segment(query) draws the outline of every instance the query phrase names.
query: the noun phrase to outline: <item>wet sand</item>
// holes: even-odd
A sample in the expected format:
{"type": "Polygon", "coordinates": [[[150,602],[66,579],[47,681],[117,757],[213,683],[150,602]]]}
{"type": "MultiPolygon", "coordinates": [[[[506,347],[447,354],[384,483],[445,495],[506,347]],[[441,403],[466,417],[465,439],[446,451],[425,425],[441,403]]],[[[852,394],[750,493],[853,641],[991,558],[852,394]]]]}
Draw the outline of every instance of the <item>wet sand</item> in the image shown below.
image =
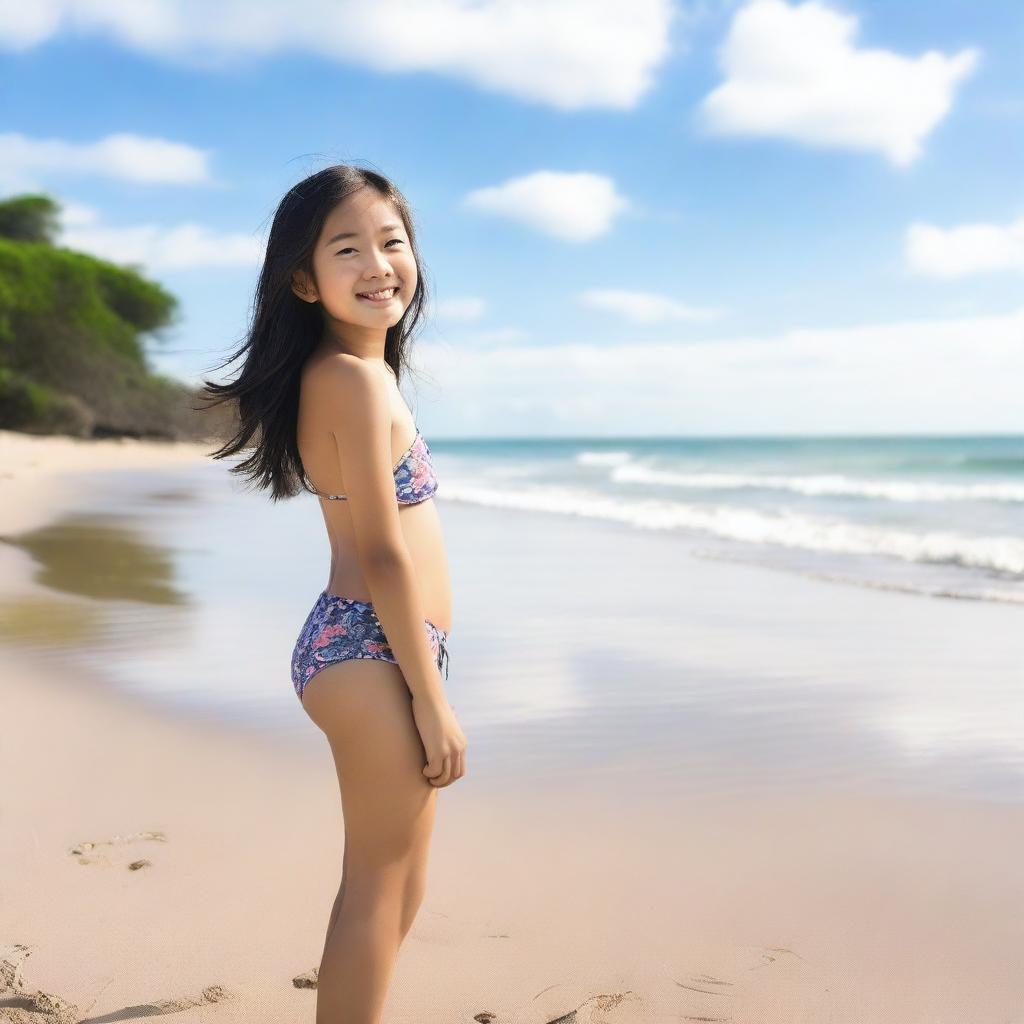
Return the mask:
{"type": "MultiPolygon", "coordinates": [[[[606,1022],[705,1020],[828,1024],[878,1022],[1024,1022],[1022,845],[1024,820],[1019,803],[854,794],[828,784],[703,798],[699,789],[667,796],[652,776],[651,791],[588,784],[585,777],[539,779],[532,770],[489,787],[474,779],[472,733],[467,777],[440,793],[427,898],[401,952],[384,1018],[390,1024],[606,1022]]],[[[0,958],[21,966],[0,972],[0,1020],[59,1020],[63,1000],[66,1020],[134,1019],[167,1013],[182,1021],[312,1022],[315,993],[309,986],[340,875],[343,829],[330,750],[312,725],[306,747],[156,710],[115,691],[87,671],[57,672],[14,644],[0,648],[0,773],[0,958]]],[[[126,446],[0,435],[0,536],[37,526],[75,501],[73,469],[204,456],[144,442],[126,446]]],[[[510,572],[538,521],[521,515],[502,520],[523,530],[502,548],[510,572]]],[[[565,558],[594,558],[588,531],[579,531],[579,547],[565,558]]],[[[481,534],[488,530],[487,510],[459,508],[459,520],[476,517],[481,534]]],[[[702,591],[728,615],[729,588],[702,591]]],[[[537,755],[525,730],[521,756],[525,768],[537,755]]],[[[559,616],[558,594],[542,591],[549,616],[559,616]]],[[[702,563],[707,579],[736,568],[702,563]]],[[[618,565],[620,590],[630,570],[618,565]]]]}

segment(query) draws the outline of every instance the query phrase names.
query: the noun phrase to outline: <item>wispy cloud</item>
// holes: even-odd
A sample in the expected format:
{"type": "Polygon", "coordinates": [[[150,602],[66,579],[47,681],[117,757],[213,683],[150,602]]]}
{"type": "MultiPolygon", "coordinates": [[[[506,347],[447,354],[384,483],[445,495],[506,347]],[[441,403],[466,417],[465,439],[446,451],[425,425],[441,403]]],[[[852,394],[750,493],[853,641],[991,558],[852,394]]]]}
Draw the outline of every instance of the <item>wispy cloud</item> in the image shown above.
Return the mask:
{"type": "Polygon", "coordinates": [[[386,4],[368,4],[358,0],[293,0],[286,4],[271,0],[148,0],[144,3],[85,0],[31,0],[25,4],[4,3],[0,27],[0,48],[26,50],[63,33],[107,36],[129,49],[212,70],[236,64],[239,60],[297,50],[385,72],[433,72],[470,82],[476,87],[567,110],[592,107],[630,109],[653,87],[655,72],[670,52],[671,0],[482,0],[394,0],[386,4]]]}
{"type": "MultiPolygon", "coordinates": [[[[530,333],[522,328],[511,326],[490,328],[471,328],[459,331],[456,338],[459,350],[486,345],[502,345],[525,340],[530,337],[530,333]]],[[[444,331],[441,336],[447,340],[450,332],[444,331]]]]}
{"type": "Polygon", "coordinates": [[[484,314],[486,307],[485,301],[478,297],[464,297],[437,301],[434,308],[434,315],[445,320],[464,322],[471,322],[480,319],[484,314]]]}
{"type": "Polygon", "coordinates": [[[1024,309],[1000,315],[866,324],[853,327],[790,330],[775,334],[670,343],[629,340],[616,344],[509,345],[490,349],[424,345],[429,372],[444,382],[445,401],[440,416],[451,410],[452,426],[465,433],[573,434],[714,433],[850,433],[1019,430],[1024,426],[1018,384],[1024,377],[1024,309]]]}
{"type": "Polygon", "coordinates": [[[590,289],[580,294],[580,301],[586,306],[614,313],[629,321],[640,324],[652,324],[683,321],[694,322],[706,322],[717,318],[723,314],[720,310],[688,306],[666,296],[647,292],[610,289],[590,289]]]}
{"type": "Polygon", "coordinates": [[[257,266],[262,257],[265,242],[253,235],[216,232],[200,224],[186,223],[170,226],[151,223],[124,227],[104,224],[98,211],[88,205],[69,203],[62,208],[60,221],[62,230],[57,244],[89,253],[115,263],[140,265],[148,272],[189,269],[203,267],[257,266]]]}
{"type": "Polygon", "coordinates": [[[1006,225],[978,223],[962,225],[947,229],[924,223],[914,223],[907,228],[905,239],[905,255],[908,268],[919,274],[948,279],[989,272],[1002,271],[1024,272],[1024,216],[1006,225]]]}
{"type": "Polygon", "coordinates": [[[529,337],[529,332],[521,328],[513,327],[504,327],[480,331],[474,331],[472,335],[473,340],[484,343],[495,344],[522,340],[529,337]]]}
{"type": "Polygon", "coordinates": [[[0,184],[9,189],[24,188],[39,177],[92,176],[148,184],[194,185],[214,184],[208,165],[209,151],[161,138],[122,133],[111,134],[90,143],[70,142],[56,138],[31,138],[19,133],[1,133],[0,138],[0,184]]]}
{"type": "Polygon", "coordinates": [[[561,240],[576,243],[589,242],[607,233],[611,228],[615,217],[630,208],[630,202],[616,191],[615,183],[606,176],[588,172],[537,171],[528,175],[509,180],[499,185],[477,189],[465,197],[463,204],[467,209],[504,217],[561,240]]]}
{"type": "Polygon", "coordinates": [[[781,0],[753,0],[735,14],[718,56],[726,79],[702,101],[698,120],[710,133],[724,135],[775,136],[815,146],[848,148],[881,152],[895,166],[909,166],[921,153],[924,139],[950,111],[955,87],[969,75],[980,59],[980,50],[968,47],[950,57],[934,50],[912,58],[879,48],[857,48],[858,19],[815,0],[792,6],[781,0]]]}

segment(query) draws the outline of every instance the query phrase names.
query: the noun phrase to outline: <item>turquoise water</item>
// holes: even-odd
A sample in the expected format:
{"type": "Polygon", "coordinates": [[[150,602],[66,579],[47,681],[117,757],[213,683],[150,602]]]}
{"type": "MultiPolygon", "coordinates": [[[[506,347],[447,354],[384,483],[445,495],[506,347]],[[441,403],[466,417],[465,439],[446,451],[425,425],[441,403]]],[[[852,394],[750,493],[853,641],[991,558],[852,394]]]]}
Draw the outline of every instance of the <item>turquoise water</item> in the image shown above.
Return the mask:
{"type": "Polygon", "coordinates": [[[909,590],[930,595],[1024,603],[1024,435],[932,438],[666,439],[522,440],[435,442],[444,459],[446,498],[485,506],[542,511],[622,522],[638,529],[668,531],[688,537],[707,556],[754,562],[869,586],[909,590]]]}

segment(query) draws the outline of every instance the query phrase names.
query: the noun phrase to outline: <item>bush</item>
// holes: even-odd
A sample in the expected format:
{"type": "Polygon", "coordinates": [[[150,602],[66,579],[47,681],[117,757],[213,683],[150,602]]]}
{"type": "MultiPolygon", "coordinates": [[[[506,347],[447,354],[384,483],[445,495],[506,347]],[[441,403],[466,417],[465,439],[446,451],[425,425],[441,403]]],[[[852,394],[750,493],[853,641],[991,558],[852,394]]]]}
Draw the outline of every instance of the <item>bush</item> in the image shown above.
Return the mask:
{"type": "Polygon", "coordinates": [[[74,395],[62,393],[0,366],[0,428],[42,434],[58,433],[81,437],[92,436],[96,416],[86,403],[74,395]]]}

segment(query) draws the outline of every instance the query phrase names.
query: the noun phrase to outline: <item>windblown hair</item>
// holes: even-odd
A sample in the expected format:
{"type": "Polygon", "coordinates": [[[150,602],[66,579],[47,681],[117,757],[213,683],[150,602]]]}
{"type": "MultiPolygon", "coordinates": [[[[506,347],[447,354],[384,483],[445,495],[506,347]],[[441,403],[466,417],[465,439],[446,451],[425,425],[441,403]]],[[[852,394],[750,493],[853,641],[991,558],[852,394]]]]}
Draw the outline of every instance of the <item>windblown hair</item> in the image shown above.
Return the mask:
{"type": "Polygon", "coordinates": [[[324,336],[322,304],[303,301],[291,291],[293,272],[303,270],[314,280],[313,253],[325,221],[337,204],[365,188],[372,188],[400,212],[418,268],[416,289],[400,321],[387,330],[384,356],[400,383],[403,368],[409,369],[408,348],[427,307],[427,291],[410,208],[403,194],[388,178],[376,172],[345,163],[324,168],[292,186],[280,201],[273,219],[245,338],[239,348],[214,369],[221,369],[244,355],[244,362],[235,380],[223,384],[205,379],[197,397],[210,402],[202,411],[228,401],[236,403],[237,419],[235,434],[209,455],[218,460],[252,448],[251,455],[229,468],[229,472],[246,477],[256,488],[270,488],[272,501],[314,490],[304,470],[296,441],[300,378],[303,365],[324,336]]]}

